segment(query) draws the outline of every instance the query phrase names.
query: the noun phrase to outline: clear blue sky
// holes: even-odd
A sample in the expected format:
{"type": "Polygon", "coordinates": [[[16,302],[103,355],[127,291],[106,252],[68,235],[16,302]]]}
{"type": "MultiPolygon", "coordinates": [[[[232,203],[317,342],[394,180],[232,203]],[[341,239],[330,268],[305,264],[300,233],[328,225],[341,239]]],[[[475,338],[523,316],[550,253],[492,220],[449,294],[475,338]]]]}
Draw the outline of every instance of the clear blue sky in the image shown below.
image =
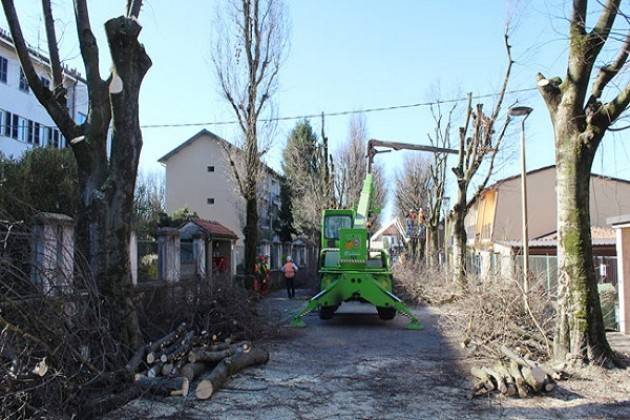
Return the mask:
{"type": "MultiPolygon", "coordinates": [[[[506,20],[511,18],[513,55],[516,62],[509,89],[535,87],[535,73],[542,70],[547,76],[564,75],[566,62],[566,0],[480,0],[472,1],[452,0],[434,1],[424,0],[390,1],[368,0],[287,0],[290,26],[290,51],[280,74],[280,89],[275,101],[279,115],[295,115],[385,106],[459,97],[470,91],[476,94],[495,92],[500,85],[506,62],[502,36],[506,20]]],[[[141,95],[141,123],[146,124],[202,122],[234,119],[233,115],[218,93],[210,61],[212,22],[218,0],[147,0],[140,20],[144,28],[141,38],[154,63],[145,81],[141,95]]],[[[424,144],[432,125],[428,107],[367,114],[369,136],[424,144]]],[[[516,101],[536,108],[527,125],[527,157],[530,170],[554,162],[553,139],[548,114],[536,91],[507,97],[508,103],[516,101]]],[[[145,170],[161,169],[156,160],[203,127],[145,129],[141,166],[145,170]]],[[[624,132],[606,138],[597,156],[593,171],[607,175],[630,178],[630,146],[624,132]]],[[[99,41],[104,77],[110,62],[102,28],[105,19],[121,14],[126,1],[90,1],[91,20],[99,41]]],[[[82,71],[70,1],[58,0],[55,13],[65,31],[62,41],[62,56],[82,71]]],[[[31,43],[45,45],[39,2],[17,1],[24,29],[31,43]]],[[[515,125],[495,178],[511,175],[518,171],[518,137],[515,125]]],[[[349,117],[328,118],[326,128],[333,148],[347,137],[349,117]]],[[[280,153],[293,122],[278,125],[274,148],[268,157],[268,164],[280,168],[280,153]]],[[[400,166],[402,153],[378,156],[390,177],[400,166]]],[[[236,127],[208,125],[208,129],[228,139],[235,138],[236,127]]],[[[5,16],[0,16],[0,25],[6,28],[5,16]]],[[[487,108],[493,106],[490,99],[485,101],[487,108]]],[[[311,122],[319,132],[317,119],[311,122]]]]}

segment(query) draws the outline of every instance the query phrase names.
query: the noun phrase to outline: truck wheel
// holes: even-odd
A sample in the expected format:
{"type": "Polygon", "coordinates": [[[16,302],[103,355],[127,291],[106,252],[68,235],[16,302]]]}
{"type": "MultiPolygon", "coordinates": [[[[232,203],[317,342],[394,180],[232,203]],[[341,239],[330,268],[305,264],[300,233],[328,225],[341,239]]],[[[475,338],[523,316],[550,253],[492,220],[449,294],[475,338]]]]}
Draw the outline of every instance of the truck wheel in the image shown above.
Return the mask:
{"type": "Polygon", "coordinates": [[[396,315],[396,309],[391,307],[377,307],[378,314],[380,319],[385,320],[392,320],[396,315]]]}
{"type": "Polygon", "coordinates": [[[332,306],[321,306],[319,310],[319,315],[320,319],[325,320],[327,320],[332,319],[337,308],[338,307],[332,306]]]}

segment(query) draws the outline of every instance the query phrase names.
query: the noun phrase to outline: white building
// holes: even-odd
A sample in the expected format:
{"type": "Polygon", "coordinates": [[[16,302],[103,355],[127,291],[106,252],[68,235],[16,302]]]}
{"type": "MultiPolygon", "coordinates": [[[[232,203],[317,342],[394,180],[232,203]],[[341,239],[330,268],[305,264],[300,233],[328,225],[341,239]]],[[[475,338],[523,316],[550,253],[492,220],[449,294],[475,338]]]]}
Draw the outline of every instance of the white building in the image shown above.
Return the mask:
{"type": "MultiPolygon", "coordinates": [[[[6,31],[0,29],[0,152],[6,157],[18,158],[27,150],[33,147],[44,146],[62,148],[66,146],[66,142],[45,109],[39,102],[30,89],[22,72],[19,60],[10,36],[6,31]]],[[[64,85],[67,91],[67,105],[73,119],[81,124],[86,118],[88,106],[88,95],[86,83],[77,71],[65,68],[64,85]]],[[[32,47],[30,51],[37,72],[45,86],[51,85],[50,67],[48,58],[32,47]]]]}
{"type": "MultiPolygon", "coordinates": [[[[241,195],[228,155],[229,150],[236,164],[242,163],[242,151],[210,131],[203,129],[158,160],[166,169],[166,207],[169,215],[179,209],[186,208],[198,214],[200,218],[218,222],[238,235],[235,250],[235,261],[237,265],[244,259],[243,230],[245,223],[245,202],[241,195]]],[[[259,254],[271,256],[271,268],[279,268],[283,254],[288,254],[287,250],[283,249],[278,233],[279,228],[278,215],[281,206],[280,197],[280,175],[265,165],[258,180],[259,195],[258,199],[259,229],[259,254]]]]}

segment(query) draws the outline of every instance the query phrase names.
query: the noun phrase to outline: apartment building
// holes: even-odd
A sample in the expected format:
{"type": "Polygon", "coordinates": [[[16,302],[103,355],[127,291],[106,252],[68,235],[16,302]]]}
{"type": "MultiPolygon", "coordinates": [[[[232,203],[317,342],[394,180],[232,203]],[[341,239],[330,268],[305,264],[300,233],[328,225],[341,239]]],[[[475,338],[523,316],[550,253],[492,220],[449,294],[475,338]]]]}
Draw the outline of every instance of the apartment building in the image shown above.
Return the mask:
{"type": "MultiPolygon", "coordinates": [[[[49,147],[62,148],[67,146],[67,142],[43,107],[32,92],[21,69],[19,60],[10,36],[6,31],[0,29],[0,153],[6,157],[13,158],[18,158],[27,150],[34,147],[49,147]]],[[[76,70],[66,68],[64,74],[64,85],[67,91],[67,105],[71,115],[79,124],[86,120],[88,106],[88,94],[86,82],[76,70]]],[[[34,47],[30,47],[30,51],[36,70],[45,86],[52,88],[49,61],[47,57],[34,47]]]]}
{"type": "MultiPolygon", "coordinates": [[[[245,224],[245,202],[240,193],[233,169],[230,164],[230,156],[237,165],[242,164],[243,151],[208,130],[203,129],[158,160],[165,168],[167,213],[171,213],[182,208],[186,208],[197,213],[200,218],[218,222],[237,234],[238,238],[235,245],[234,258],[236,265],[240,264],[244,258],[243,231],[245,224]]],[[[265,164],[258,180],[259,248],[261,254],[270,256],[272,268],[276,268],[280,264],[283,251],[282,244],[278,236],[278,213],[281,207],[280,194],[280,182],[281,176],[265,164]]]]}

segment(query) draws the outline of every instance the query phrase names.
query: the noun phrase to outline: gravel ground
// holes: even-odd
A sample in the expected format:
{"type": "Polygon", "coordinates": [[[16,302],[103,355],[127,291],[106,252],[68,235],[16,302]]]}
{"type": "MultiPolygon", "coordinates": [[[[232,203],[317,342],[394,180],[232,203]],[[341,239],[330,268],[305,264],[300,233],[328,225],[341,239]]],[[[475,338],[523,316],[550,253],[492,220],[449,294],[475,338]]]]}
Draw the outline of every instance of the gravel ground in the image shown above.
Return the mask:
{"type": "MultiPolygon", "coordinates": [[[[405,330],[406,319],[400,316],[392,321],[380,321],[371,305],[352,303],[342,305],[333,321],[320,321],[316,313],[306,316],[306,329],[287,329],[281,338],[257,344],[269,349],[271,359],[267,365],[247,370],[235,376],[226,387],[208,401],[198,401],[179,397],[137,400],[112,414],[109,418],[196,419],[372,419],[558,418],[630,418],[630,390],[624,374],[614,374],[612,380],[618,382],[613,392],[589,399],[581,395],[597,382],[586,376],[564,383],[549,397],[525,400],[496,398],[483,398],[470,401],[466,397],[470,384],[466,376],[470,365],[459,352],[456,343],[442,336],[437,328],[438,312],[428,307],[418,307],[413,310],[426,327],[421,331],[405,330]]],[[[304,303],[304,299],[289,300],[279,291],[263,301],[261,308],[268,316],[278,320],[287,318],[304,303]]]]}

